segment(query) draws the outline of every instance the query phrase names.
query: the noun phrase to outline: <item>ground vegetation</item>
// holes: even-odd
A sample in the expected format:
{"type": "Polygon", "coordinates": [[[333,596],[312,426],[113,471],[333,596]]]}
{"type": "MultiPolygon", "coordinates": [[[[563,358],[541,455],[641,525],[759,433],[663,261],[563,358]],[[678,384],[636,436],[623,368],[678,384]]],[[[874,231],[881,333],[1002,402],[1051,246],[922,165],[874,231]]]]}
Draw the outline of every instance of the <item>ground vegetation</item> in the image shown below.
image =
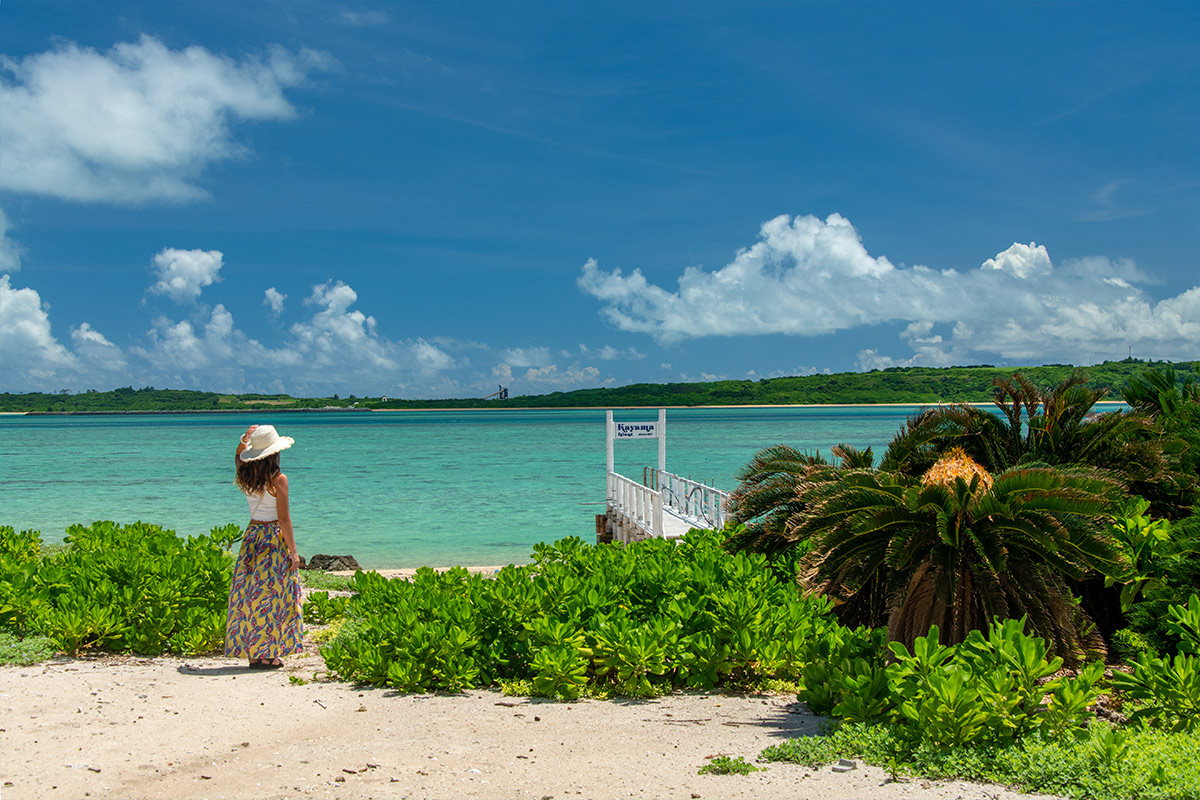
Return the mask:
{"type": "MultiPolygon", "coordinates": [[[[879,370],[744,380],[726,380],[684,383],[642,383],[619,387],[586,389],[537,395],[513,395],[506,399],[459,398],[425,399],[355,395],[299,398],[281,394],[224,394],[202,391],[123,387],[112,391],[0,393],[0,412],[75,413],[230,411],[264,410],[283,411],[460,408],[561,408],[890,403],[925,404],[990,401],[995,378],[1009,376],[1014,369],[980,365],[955,367],[901,367],[879,370]]],[[[1129,359],[1088,366],[1087,389],[1106,392],[1107,399],[1118,400],[1134,375],[1149,368],[1169,366],[1180,381],[1200,378],[1200,360],[1172,363],[1129,359]]],[[[1036,385],[1056,385],[1069,377],[1076,367],[1057,364],[1019,368],[1036,385]]]]}

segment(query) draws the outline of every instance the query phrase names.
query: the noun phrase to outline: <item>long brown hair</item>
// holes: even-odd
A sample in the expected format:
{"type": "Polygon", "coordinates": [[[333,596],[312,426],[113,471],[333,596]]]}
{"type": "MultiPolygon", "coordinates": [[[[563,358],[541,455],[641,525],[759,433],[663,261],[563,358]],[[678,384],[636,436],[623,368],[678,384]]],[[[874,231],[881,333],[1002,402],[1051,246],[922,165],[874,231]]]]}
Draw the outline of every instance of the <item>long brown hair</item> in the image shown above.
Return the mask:
{"type": "Polygon", "coordinates": [[[234,483],[244,492],[248,494],[255,494],[268,493],[268,488],[277,474],[281,473],[279,453],[275,453],[256,461],[242,462],[239,457],[234,483]]]}

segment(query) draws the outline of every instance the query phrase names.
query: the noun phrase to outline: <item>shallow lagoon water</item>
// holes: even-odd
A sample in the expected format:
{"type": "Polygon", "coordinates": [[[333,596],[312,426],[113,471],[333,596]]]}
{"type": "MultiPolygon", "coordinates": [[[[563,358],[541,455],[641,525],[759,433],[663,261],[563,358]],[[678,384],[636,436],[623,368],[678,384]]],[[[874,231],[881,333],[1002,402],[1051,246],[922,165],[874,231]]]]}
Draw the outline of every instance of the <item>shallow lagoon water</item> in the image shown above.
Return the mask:
{"type": "MultiPolygon", "coordinates": [[[[297,441],[281,458],[292,487],[292,513],[300,553],[353,553],[364,566],[380,569],[423,565],[497,565],[528,562],[533,544],[572,535],[594,540],[594,515],[603,511],[605,459],[604,410],[491,410],[481,411],[349,412],[60,416],[0,416],[0,524],[40,531],[45,541],[60,541],[68,525],[101,519],[153,522],[191,536],[231,522],[245,524],[248,514],[244,498],[232,484],[234,450],[239,434],[250,424],[271,424],[297,441]]],[[[917,406],[668,409],[667,469],[730,490],[736,486],[736,474],[759,449],[781,443],[825,454],[839,441],[880,453],[917,406]]],[[[647,440],[616,442],[617,471],[640,481],[643,467],[657,464],[657,442],[647,440]]],[[[656,409],[616,410],[616,420],[656,420],[656,409]]]]}

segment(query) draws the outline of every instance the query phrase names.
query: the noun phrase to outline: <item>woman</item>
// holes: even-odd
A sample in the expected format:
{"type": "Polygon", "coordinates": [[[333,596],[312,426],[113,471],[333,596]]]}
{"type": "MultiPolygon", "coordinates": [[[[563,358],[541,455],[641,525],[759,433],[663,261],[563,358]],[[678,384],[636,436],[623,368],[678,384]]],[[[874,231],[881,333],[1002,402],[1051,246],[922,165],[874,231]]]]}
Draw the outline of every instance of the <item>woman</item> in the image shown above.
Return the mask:
{"type": "Polygon", "coordinates": [[[302,638],[298,573],[299,562],[289,511],[289,484],[279,465],[279,453],[293,444],[295,439],[278,435],[273,425],[251,425],[241,437],[235,454],[236,474],[235,483],[246,495],[250,510],[250,524],[246,530],[233,574],[229,598],[225,653],[229,656],[246,657],[251,669],[278,669],[283,665],[281,657],[300,652],[302,638]]]}

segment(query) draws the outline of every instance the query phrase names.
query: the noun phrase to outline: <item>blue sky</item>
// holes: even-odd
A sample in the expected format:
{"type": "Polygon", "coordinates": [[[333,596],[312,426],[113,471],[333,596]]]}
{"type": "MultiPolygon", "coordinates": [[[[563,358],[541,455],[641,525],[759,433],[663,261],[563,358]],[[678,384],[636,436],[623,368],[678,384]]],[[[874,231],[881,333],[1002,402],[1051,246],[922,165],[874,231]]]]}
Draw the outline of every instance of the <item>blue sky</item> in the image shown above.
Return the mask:
{"type": "Polygon", "coordinates": [[[0,391],[108,389],[124,385],[321,395],[482,396],[504,383],[515,395],[621,384],[805,374],[907,365],[1089,363],[1126,357],[1200,358],[1200,13],[1197,3],[600,3],[72,2],[8,0],[0,14],[0,391]]]}

